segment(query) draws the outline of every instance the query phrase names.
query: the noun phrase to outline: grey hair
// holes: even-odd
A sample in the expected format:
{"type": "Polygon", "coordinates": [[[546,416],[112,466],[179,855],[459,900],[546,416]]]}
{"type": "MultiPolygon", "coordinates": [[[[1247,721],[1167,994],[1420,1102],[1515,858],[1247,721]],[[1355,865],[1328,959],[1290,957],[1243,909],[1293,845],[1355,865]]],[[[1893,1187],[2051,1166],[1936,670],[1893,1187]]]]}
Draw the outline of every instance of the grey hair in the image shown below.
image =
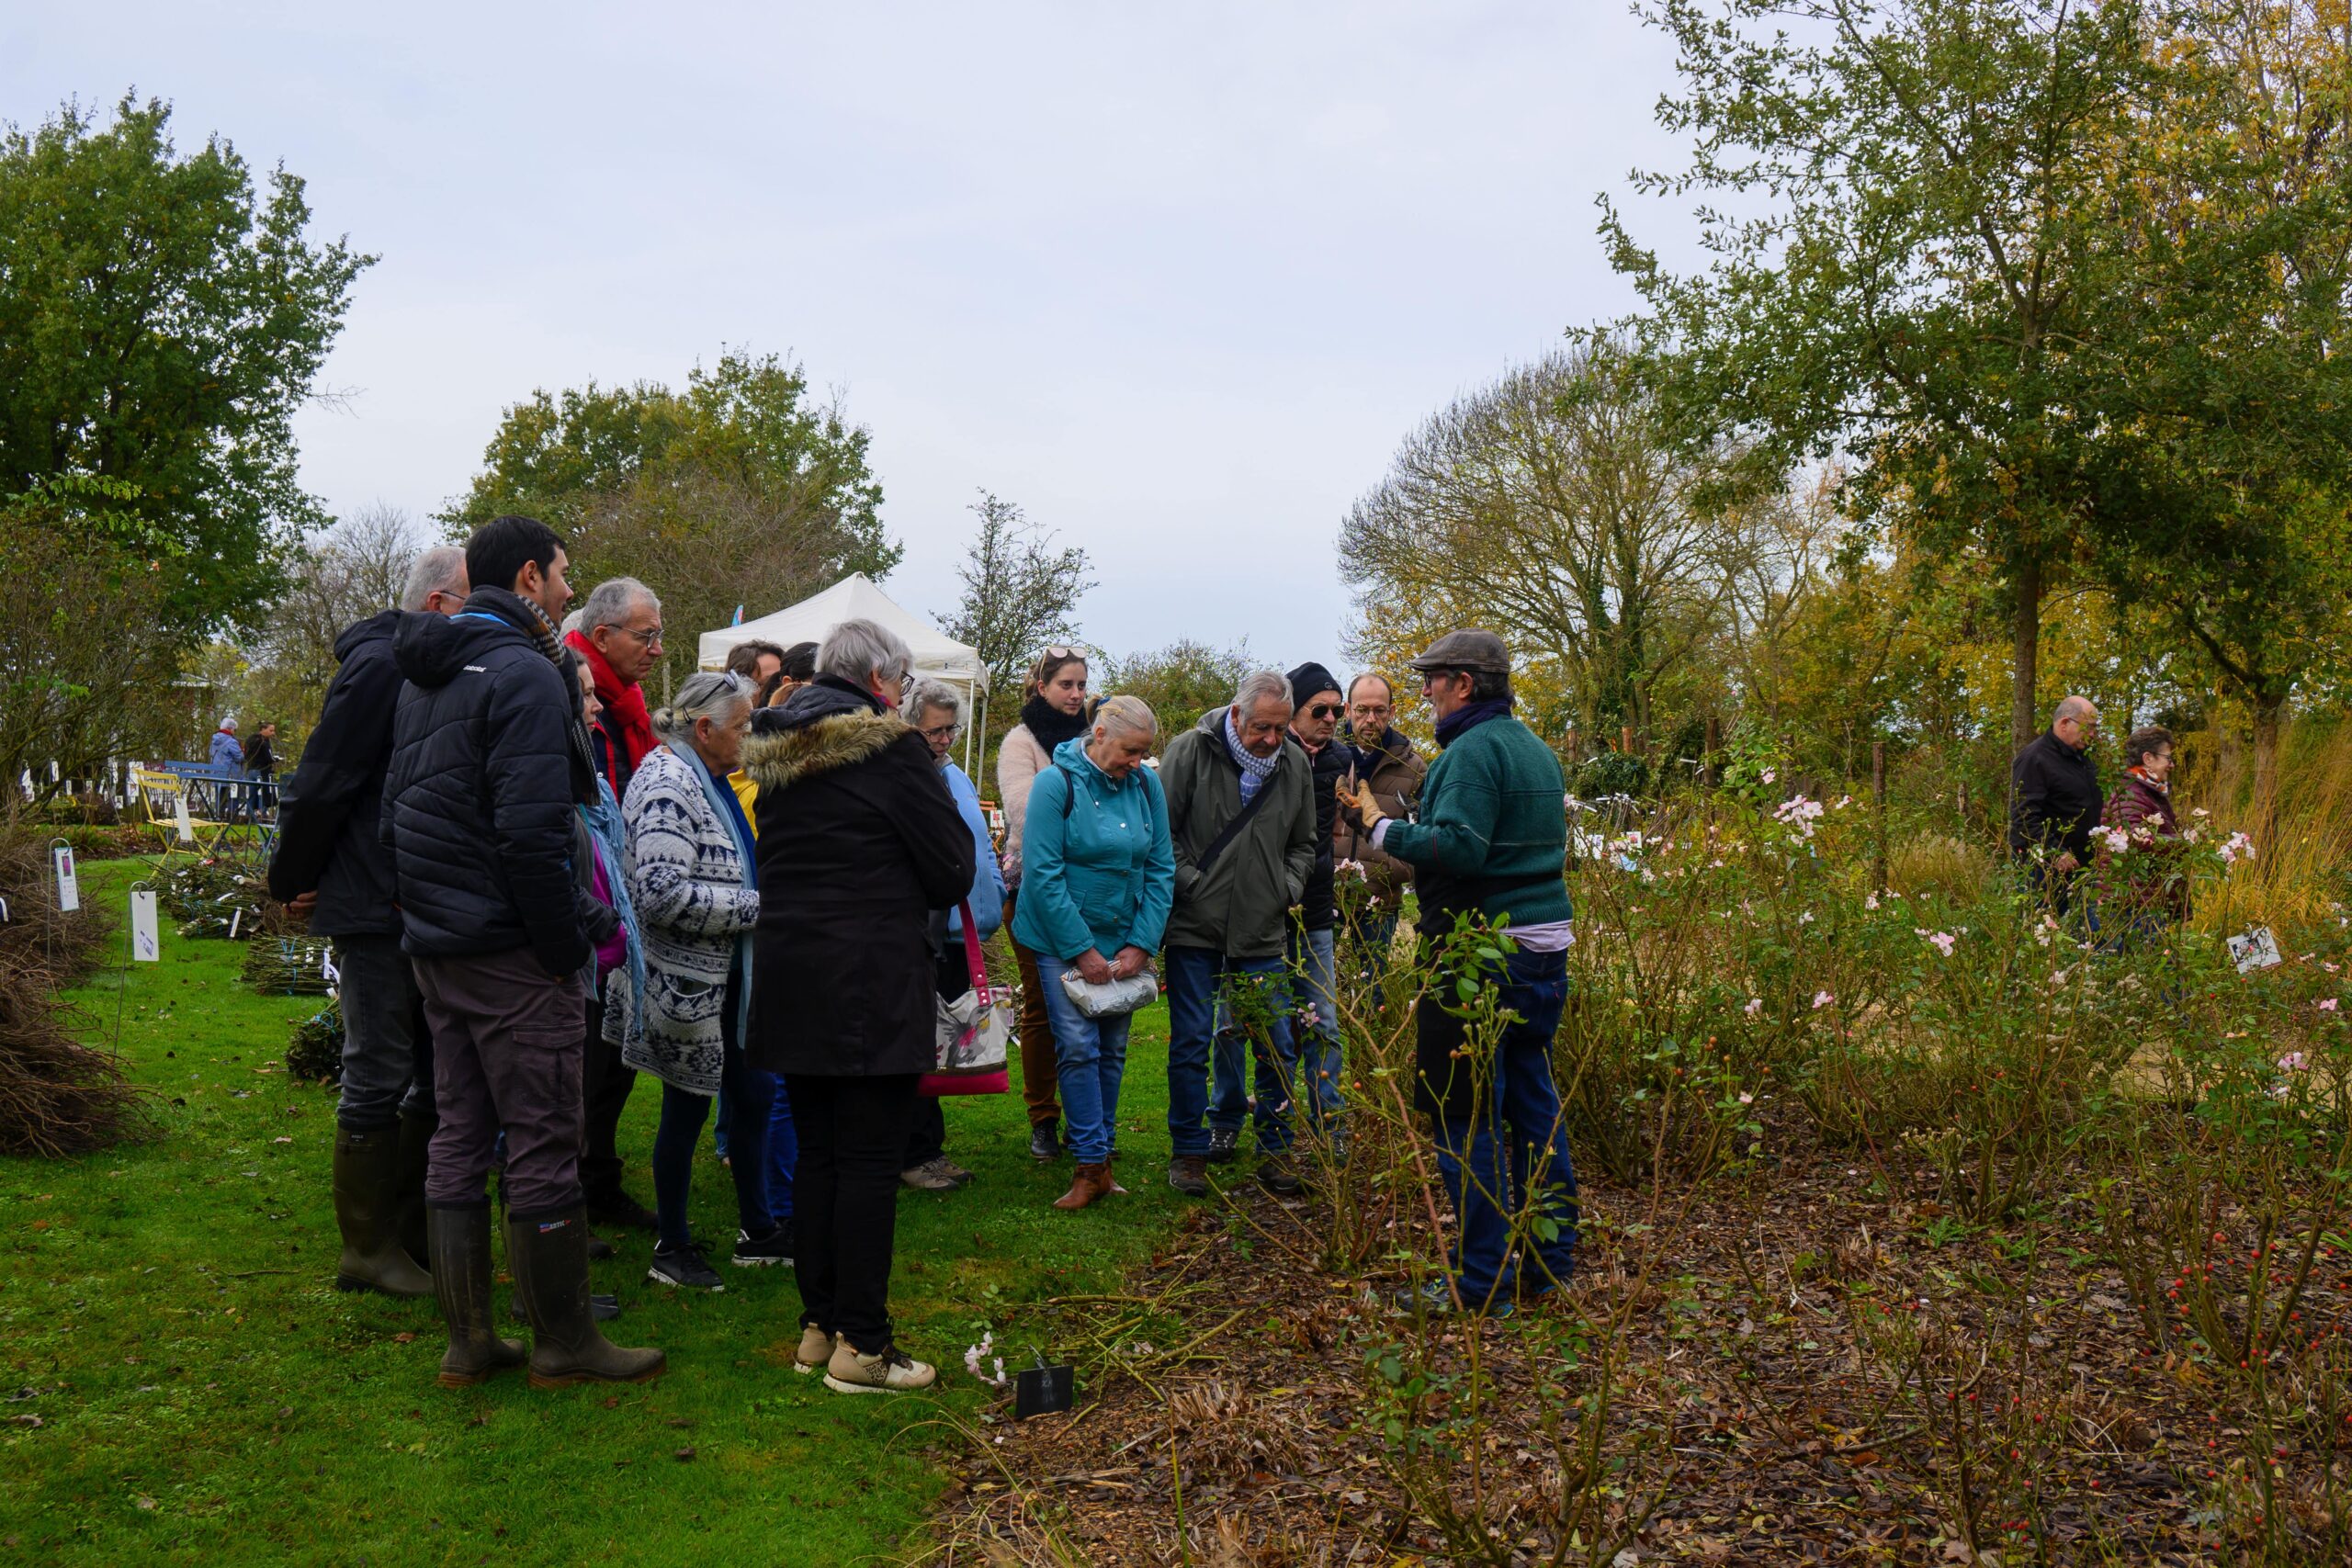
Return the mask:
{"type": "Polygon", "coordinates": [[[869,619],[852,619],[839,623],[828,633],[817,653],[816,671],[849,681],[863,691],[875,672],[903,679],[912,671],[913,657],[906,642],[891,630],[869,619]]]}
{"type": "Polygon", "coordinates": [[[1143,700],[1132,694],[1121,694],[1105,698],[1095,709],[1094,728],[1106,733],[1115,732],[1141,736],[1148,741],[1157,735],[1159,728],[1155,714],[1143,700]]]}
{"type": "Polygon", "coordinates": [[[1295,707],[1289,681],[1281,671],[1263,670],[1246,674],[1238,684],[1232,705],[1245,715],[1253,713],[1258,704],[1268,697],[1277,697],[1288,707],[1295,707]]]}
{"type": "Polygon", "coordinates": [[[2078,695],[2068,695],[2057,705],[2052,716],[2052,723],[2081,719],[2096,712],[2095,705],[2088,698],[2078,695]]]}
{"type": "Polygon", "coordinates": [[[930,678],[923,678],[914,682],[905,693],[901,711],[911,720],[919,722],[931,708],[941,708],[960,722],[964,700],[960,693],[944,682],[930,678]]]}
{"type": "Polygon", "coordinates": [[[571,633],[580,630],[582,624],[584,614],[584,608],[573,608],[560,624],[560,632],[567,636],[571,633]]]}
{"type": "Polygon", "coordinates": [[[598,628],[608,626],[620,626],[640,600],[651,604],[658,612],[661,601],[642,581],[631,577],[616,577],[601,581],[590,591],[580,608],[580,628],[592,638],[598,628]]]}
{"type": "Polygon", "coordinates": [[[707,717],[718,723],[727,721],[737,707],[749,708],[753,690],[742,677],[722,671],[695,672],[682,683],[672,701],[650,715],[651,728],[665,741],[685,742],[693,735],[697,720],[707,717]]]}
{"type": "Polygon", "coordinates": [[[398,607],[412,612],[423,612],[435,592],[453,592],[466,579],[465,551],[461,547],[448,545],[433,547],[421,552],[411,564],[404,581],[398,607]]]}

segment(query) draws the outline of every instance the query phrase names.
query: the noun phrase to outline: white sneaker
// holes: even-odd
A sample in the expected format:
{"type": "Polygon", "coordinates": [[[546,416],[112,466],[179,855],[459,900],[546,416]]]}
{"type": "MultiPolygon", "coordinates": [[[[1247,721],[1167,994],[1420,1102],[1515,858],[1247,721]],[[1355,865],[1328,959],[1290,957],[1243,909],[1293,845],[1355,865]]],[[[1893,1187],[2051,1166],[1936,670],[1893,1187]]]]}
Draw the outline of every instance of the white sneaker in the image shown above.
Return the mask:
{"type": "Polygon", "coordinates": [[[826,1368],[834,1352],[836,1337],[813,1325],[804,1325],[802,1337],[795,1351],[794,1371],[800,1374],[811,1374],[826,1368]]]}
{"type": "Polygon", "coordinates": [[[925,1389],[936,1382],[936,1370],[928,1364],[910,1359],[894,1346],[876,1355],[860,1354],[845,1338],[838,1340],[827,1366],[824,1383],[835,1392],[846,1393],[894,1393],[925,1389]]]}

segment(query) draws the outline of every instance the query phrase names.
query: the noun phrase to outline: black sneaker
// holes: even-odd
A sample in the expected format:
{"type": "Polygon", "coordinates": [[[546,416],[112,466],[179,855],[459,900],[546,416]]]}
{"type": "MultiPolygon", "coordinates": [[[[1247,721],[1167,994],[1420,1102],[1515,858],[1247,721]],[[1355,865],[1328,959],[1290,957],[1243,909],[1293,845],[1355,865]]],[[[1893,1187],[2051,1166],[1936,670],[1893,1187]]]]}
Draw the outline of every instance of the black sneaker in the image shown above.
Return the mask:
{"type": "Polygon", "coordinates": [[[754,1238],[739,1229],[731,1258],[732,1264],[739,1267],[793,1266],[795,1261],[795,1235],[788,1221],[775,1226],[763,1237],[754,1238]]]}
{"type": "Polygon", "coordinates": [[[717,1292],[724,1291],[723,1280],[711,1267],[698,1248],[690,1245],[673,1250],[656,1247],[647,1277],[655,1282],[672,1287],[702,1290],[717,1292]]]}
{"type": "Polygon", "coordinates": [[[1206,1159],[1213,1164],[1229,1164],[1238,1157],[1239,1131],[1212,1127],[1210,1134],[1210,1143],[1206,1159]]]}
{"type": "Polygon", "coordinates": [[[1050,1163],[1059,1159],[1063,1154],[1063,1148],[1054,1121],[1034,1122],[1029,1145],[1029,1152],[1033,1159],[1042,1164],[1050,1163]]]}
{"type": "Polygon", "coordinates": [[[611,1260],[616,1254],[611,1243],[592,1231],[589,1237],[588,1247],[589,1258],[593,1261],[611,1260]]]}
{"type": "Polygon", "coordinates": [[[588,1213],[592,1224],[616,1228],[658,1231],[659,1220],[655,1213],[616,1187],[603,1192],[590,1195],[587,1202],[588,1213]]]}

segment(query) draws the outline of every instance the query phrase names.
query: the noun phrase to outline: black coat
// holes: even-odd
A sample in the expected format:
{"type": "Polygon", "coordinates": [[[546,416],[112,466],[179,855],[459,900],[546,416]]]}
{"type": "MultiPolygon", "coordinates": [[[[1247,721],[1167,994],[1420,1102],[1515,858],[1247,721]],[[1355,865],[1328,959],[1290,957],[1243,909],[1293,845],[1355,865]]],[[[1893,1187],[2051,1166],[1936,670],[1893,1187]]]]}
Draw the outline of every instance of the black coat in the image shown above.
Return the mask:
{"type": "Polygon", "coordinates": [[[309,928],[321,936],[399,935],[402,925],[395,905],[392,855],[380,838],[381,796],[392,746],[394,713],[403,681],[393,656],[394,631],[404,612],[389,609],[346,627],[334,646],[340,667],[326,691],[322,714],[281,795],[277,835],[268,872],[269,891],[282,902],[316,890],[318,899],[309,928]]]}
{"type": "Polygon", "coordinates": [[[1348,774],[1352,757],[1349,750],[1333,740],[1310,756],[1316,829],[1316,858],[1298,905],[1304,928],[1309,931],[1329,930],[1336,924],[1334,885],[1336,853],[1334,829],[1340,807],[1333,786],[1348,774]]]}
{"type": "Polygon", "coordinates": [[[2095,763],[2086,753],[2058,739],[2054,733],[2046,731],[2020,750],[2012,766],[2009,843],[2013,854],[2023,855],[2038,846],[2052,857],[2070,851],[2080,863],[2088,864],[2091,859],[2090,831],[2099,822],[2104,805],[2095,763]]]}
{"type": "Polygon", "coordinates": [[[404,616],[395,634],[395,657],[407,682],[398,703],[392,755],[383,799],[383,831],[392,849],[405,951],[414,955],[481,954],[529,946],[551,976],[579,972],[592,953],[576,897],[574,802],[591,797],[594,781],[577,718],[579,698],[533,635],[530,611],[508,591],[484,587],[474,592],[458,617],[404,616]]]}
{"type": "Polygon", "coordinates": [[[975,842],[921,736],[847,682],[822,677],[792,694],[783,708],[757,715],[742,764],[755,783],[761,917],[754,934],[752,1005],[746,1045],[751,1065],[770,1072],[832,1077],[921,1074],[935,1066],[935,966],[929,934],[931,911],[952,907],[969,893],[975,873],[975,842]]]}

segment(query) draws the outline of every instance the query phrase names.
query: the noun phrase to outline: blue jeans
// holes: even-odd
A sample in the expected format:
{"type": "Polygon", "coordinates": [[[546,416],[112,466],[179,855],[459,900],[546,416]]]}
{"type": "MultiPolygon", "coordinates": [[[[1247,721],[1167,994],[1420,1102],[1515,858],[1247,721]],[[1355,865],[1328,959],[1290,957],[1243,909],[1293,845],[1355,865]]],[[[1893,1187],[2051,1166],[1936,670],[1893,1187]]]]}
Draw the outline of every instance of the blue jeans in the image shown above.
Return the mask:
{"type": "Polygon", "coordinates": [[[762,1075],[773,1081],[773,1100],[767,1132],[767,1194],[770,1212],[778,1224],[790,1220],[794,1214],[794,1181],[797,1162],[798,1142],[789,1095],[781,1075],[762,1075]]]}
{"type": "Polygon", "coordinates": [[[1577,1190],[1549,1053],[1566,994],[1566,954],[1520,952],[1508,956],[1495,981],[1502,987],[1502,1005],[1514,1016],[1495,1044],[1491,1075],[1469,1114],[1441,1117],[1437,1129],[1438,1164],[1461,1225],[1454,1258],[1461,1295],[1472,1306],[1512,1294],[1521,1258],[1510,1252],[1510,1207],[1515,1201],[1557,1226],[1550,1239],[1531,1230],[1524,1241],[1540,1268],[1530,1286],[1539,1292],[1566,1281],[1572,1271],[1578,1218],[1577,1190]]]}
{"type": "MultiPolygon", "coordinates": [[[[736,1156],[729,1167],[736,1190],[740,1229],[752,1236],[765,1236],[775,1227],[767,1195],[765,1147],[775,1076],[750,1069],[741,1050],[730,1045],[723,1053],[722,1082],[731,1120],[730,1141],[736,1156]]],[[[687,1211],[694,1156],[712,1100],[665,1083],[653,1151],[653,1166],[660,1244],[664,1249],[685,1246],[690,1238],[687,1211]]]]}
{"type": "Polygon", "coordinates": [[[726,1083],[723,1078],[717,1100],[718,1112],[714,1124],[714,1144],[717,1156],[723,1163],[730,1160],[730,1130],[733,1120],[730,1100],[726,1083]]]}
{"type": "Polygon", "coordinates": [[[1115,1122],[1132,1015],[1090,1020],[1071,1003],[1057,981],[1042,987],[1054,1041],[1057,1075],[1069,1147],[1076,1164],[1104,1164],[1115,1139],[1115,1122]]]}
{"type": "Polygon", "coordinates": [[[1333,929],[1304,930],[1294,924],[1287,936],[1287,959],[1291,976],[1291,1024],[1297,1040],[1304,1096],[1311,1124],[1318,1128],[1336,1123],[1341,1106],[1342,1055],[1335,994],[1336,964],[1333,929]]]}
{"type": "Polygon", "coordinates": [[[1243,1087],[1243,1033],[1223,1004],[1222,990],[1229,976],[1251,977],[1268,989],[1264,1037],[1252,1031],[1247,1037],[1256,1055],[1258,1148],[1263,1155],[1285,1152],[1290,1145],[1289,1105],[1296,1058],[1282,1002],[1285,967],[1281,958],[1238,959],[1208,949],[1170,945],[1165,953],[1170,1026],[1169,1055],[1169,1123],[1173,1152],[1178,1156],[1207,1154],[1209,1123],[1237,1134],[1250,1107],[1243,1087]],[[1213,1054],[1216,1064],[1216,1105],[1211,1110],[1208,1070],[1213,1054]]]}

